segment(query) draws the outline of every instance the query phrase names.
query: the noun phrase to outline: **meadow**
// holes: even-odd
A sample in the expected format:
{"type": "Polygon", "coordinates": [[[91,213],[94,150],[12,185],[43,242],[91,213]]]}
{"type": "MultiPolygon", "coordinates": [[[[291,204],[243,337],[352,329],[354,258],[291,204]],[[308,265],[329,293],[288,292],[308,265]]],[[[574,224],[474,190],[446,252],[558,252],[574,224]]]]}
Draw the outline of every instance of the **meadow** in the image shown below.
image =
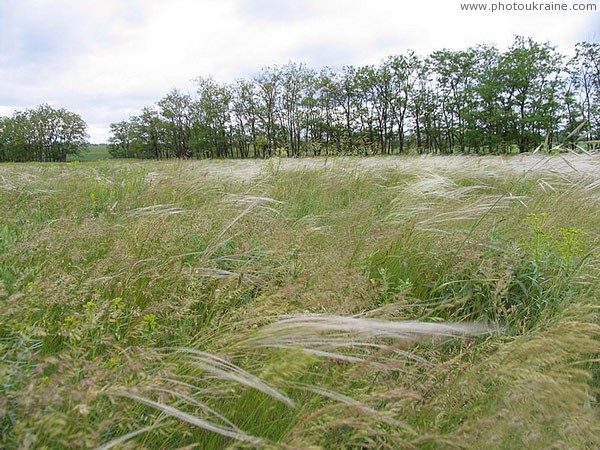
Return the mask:
{"type": "Polygon", "coordinates": [[[0,448],[116,448],[332,448],[600,448],[599,333],[600,155],[524,155],[499,157],[425,156],[237,161],[97,161],[62,163],[0,164],[0,448]]]}
{"type": "Polygon", "coordinates": [[[106,144],[89,144],[85,146],[85,148],[77,155],[71,154],[67,156],[67,161],[73,161],[84,162],[97,161],[110,159],[109,146],[106,144]]]}

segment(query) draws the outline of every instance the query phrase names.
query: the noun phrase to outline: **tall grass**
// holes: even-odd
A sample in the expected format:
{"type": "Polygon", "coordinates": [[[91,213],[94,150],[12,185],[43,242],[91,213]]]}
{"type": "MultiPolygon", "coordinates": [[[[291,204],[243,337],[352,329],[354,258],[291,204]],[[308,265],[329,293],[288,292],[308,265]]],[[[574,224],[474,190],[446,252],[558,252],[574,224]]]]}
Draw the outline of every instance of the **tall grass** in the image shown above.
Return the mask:
{"type": "Polygon", "coordinates": [[[600,187],[597,155],[580,157],[533,158],[528,170],[517,170],[512,158],[405,158],[388,165],[384,160],[317,160],[309,165],[190,162],[107,162],[0,166],[0,446],[11,448],[209,448],[237,447],[342,448],[550,448],[593,448],[599,446],[598,391],[600,376],[598,361],[598,235],[600,187]]]}

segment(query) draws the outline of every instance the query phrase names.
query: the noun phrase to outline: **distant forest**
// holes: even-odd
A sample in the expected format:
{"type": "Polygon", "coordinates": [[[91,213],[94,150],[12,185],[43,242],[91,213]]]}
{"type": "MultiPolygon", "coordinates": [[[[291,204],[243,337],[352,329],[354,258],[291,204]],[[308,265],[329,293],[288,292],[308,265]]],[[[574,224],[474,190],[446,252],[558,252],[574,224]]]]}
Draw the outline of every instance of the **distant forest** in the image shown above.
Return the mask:
{"type": "MultiPolygon", "coordinates": [[[[593,146],[600,140],[600,43],[576,43],[573,56],[565,56],[549,43],[539,43],[530,38],[516,36],[510,48],[503,52],[493,45],[483,44],[461,51],[439,50],[424,58],[412,52],[389,57],[376,66],[345,66],[340,69],[324,68],[318,71],[292,61],[284,66],[264,68],[252,79],[239,79],[232,83],[219,83],[209,76],[195,79],[196,92],[190,94],[174,89],[155,104],[142,109],[141,114],[111,125],[110,152],[116,158],[237,158],[281,156],[400,154],[408,151],[444,153],[503,153],[532,151],[539,148],[549,149],[558,144],[575,149],[582,140],[593,146]]],[[[16,113],[15,117],[0,119],[0,159],[19,153],[11,143],[20,143],[23,153],[27,139],[16,139],[14,121],[23,119],[23,113],[16,113]]],[[[39,159],[44,146],[39,144],[25,159],[39,159]]],[[[59,160],[75,146],[48,155],[58,154],[59,160]]]]}

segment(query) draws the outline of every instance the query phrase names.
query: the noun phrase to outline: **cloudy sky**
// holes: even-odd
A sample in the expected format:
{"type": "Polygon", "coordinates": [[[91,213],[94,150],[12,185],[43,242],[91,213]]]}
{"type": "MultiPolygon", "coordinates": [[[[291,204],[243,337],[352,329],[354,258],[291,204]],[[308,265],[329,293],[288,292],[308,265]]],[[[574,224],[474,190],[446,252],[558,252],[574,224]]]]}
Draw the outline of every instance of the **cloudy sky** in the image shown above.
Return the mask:
{"type": "Polygon", "coordinates": [[[442,48],[461,49],[483,42],[498,44],[502,48],[508,46],[515,34],[530,36],[539,41],[549,41],[567,54],[577,41],[600,41],[600,0],[579,0],[598,5],[598,12],[461,12],[460,0],[242,0],[0,0],[0,115],[46,103],[78,112],[90,126],[91,142],[106,142],[109,123],[125,119],[152,104],[174,87],[193,92],[193,77],[211,75],[218,80],[227,81],[256,74],[261,67],[293,61],[307,63],[310,67],[375,64],[386,56],[412,49],[421,55],[442,48]]]}

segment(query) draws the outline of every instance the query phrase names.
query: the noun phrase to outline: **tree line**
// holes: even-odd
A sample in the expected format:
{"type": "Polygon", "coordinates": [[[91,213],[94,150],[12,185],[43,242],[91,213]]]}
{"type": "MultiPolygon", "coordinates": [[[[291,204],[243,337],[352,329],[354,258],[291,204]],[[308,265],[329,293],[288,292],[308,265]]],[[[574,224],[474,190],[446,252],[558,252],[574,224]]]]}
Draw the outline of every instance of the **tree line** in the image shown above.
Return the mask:
{"type": "MultiPolygon", "coordinates": [[[[387,58],[378,65],[315,70],[293,62],[277,67],[266,67],[251,79],[239,79],[232,83],[219,83],[209,76],[195,79],[196,91],[191,94],[174,89],[155,104],[142,109],[141,114],[110,125],[110,153],[118,158],[263,158],[278,155],[296,156],[393,154],[409,151],[444,153],[484,153],[527,152],[541,147],[550,148],[559,143],[575,148],[579,139],[597,145],[600,138],[600,43],[579,42],[572,57],[560,54],[553,45],[518,36],[505,52],[495,46],[484,44],[458,51],[440,49],[423,58],[411,51],[387,58]]],[[[77,154],[87,143],[87,125],[78,114],[44,105],[0,118],[0,161],[65,161],[68,154],[77,154]]]]}
{"type": "Polygon", "coordinates": [[[568,58],[548,43],[539,43],[530,38],[516,37],[511,47],[502,52],[495,45],[480,45],[461,51],[439,50],[423,58],[412,52],[389,57],[377,65],[315,70],[293,62],[282,66],[264,68],[252,79],[239,79],[232,83],[220,83],[209,77],[197,78],[193,95],[174,89],[152,106],[145,107],[139,115],[111,125],[111,153],[116,157],[167,158],[171,157],[228,158],[349,154],[392,154],[414,149],[420,152],[500,153],[516,151],[525,152],[566,142],[574,148],[578,139],[600,140],[600,44],[585,42],[576,44],[574,56],[568,58]]]}
{"type": "Polygon", "coordinates": [[[36,108],[15,112],[12,117],[0,117],[0,161],[66,161],[67,155],[78,154],[87,143],[87,124],[79,115],[63,108],[55,109],[45,103],[36,108]]]}

